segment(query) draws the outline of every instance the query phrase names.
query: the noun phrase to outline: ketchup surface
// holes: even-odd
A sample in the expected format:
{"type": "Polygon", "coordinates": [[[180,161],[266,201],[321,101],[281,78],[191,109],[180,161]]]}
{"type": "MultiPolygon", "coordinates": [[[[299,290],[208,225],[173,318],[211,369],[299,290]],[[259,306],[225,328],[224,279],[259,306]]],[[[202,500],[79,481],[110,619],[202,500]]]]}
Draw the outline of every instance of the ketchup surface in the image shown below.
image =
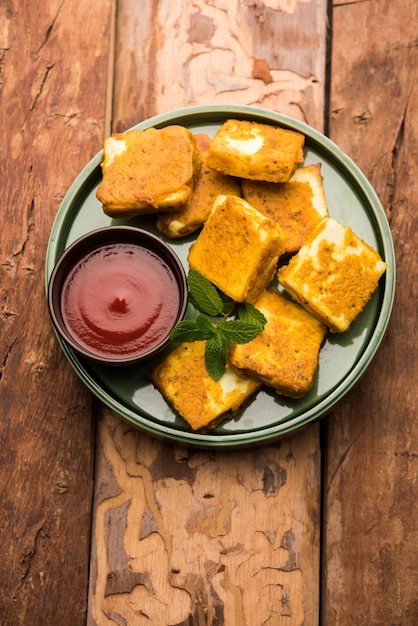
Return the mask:
{"type": "Polygon", "coordinates": [[[180,303],[180,296],[176,280],[169,266],[160,258],[145,248],[134,244],[117,243],[104,246],[93,251],[81,260],[73,269],[65,281],[62,292],[62,308],[64,320],[68,329],[80,343],[98,356],[116,356],[127,357],[140,354],[152,348],[167,336],[176,320],[180,303]]]}

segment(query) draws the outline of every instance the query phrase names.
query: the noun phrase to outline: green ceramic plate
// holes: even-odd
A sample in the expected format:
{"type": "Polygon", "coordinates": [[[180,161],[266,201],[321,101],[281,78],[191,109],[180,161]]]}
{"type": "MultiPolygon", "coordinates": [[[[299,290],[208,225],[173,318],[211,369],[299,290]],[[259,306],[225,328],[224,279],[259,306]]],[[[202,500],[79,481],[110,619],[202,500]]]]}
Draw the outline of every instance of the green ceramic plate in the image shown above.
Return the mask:
{"type": "MultiPolygon", "coordinates": [[[[121,416],[150,434],[186,444],[213,447],[243,446],[264,443],[290,434],[325,415],[339,402],[365,371],[379,347],[389,320],[395,291],[395,262],[392,238],[384,211],[374,190],[356,165],[328,138],[301,122],[268,110],[247,106],[208,105],[187,108],[154,117],[139,124],[134,128],[162,127],[172,124],[187,126],[193,133],[204,132],[211,136],[227,118],[243,119],[276,124],[305,134],[305,164],[322,162],[322,172],[330,215],[342,223],[351,226],[355,233],[376,249],[388,263],[388,269],[372,299],[347,333],[329,336],[321,352],[316,381],[307,395],[299,400],[287,399],[263,388],[242,411],[207,434],[194,433],[168,405],[147,379],[145,368],[136,366],[118,368],[99,366],[81,359],[61,342],[62,349],[77,374],[97,398],[121,416]]],[[[117,223],[137,224],[156,232],[154,218],[150,216],[123,221],[107,218],[95,196],[101,178],[101,152],[83,170],[70,188],[61,205],[51,232],[46,258],[46,282],[64,249],[82,234],[99,227],[117,223]]],[[[187,253],[194,236],[171,244],[187,268],[187,253]]],[[[187,315],[194,316],[191,306],[187,315]]]]}

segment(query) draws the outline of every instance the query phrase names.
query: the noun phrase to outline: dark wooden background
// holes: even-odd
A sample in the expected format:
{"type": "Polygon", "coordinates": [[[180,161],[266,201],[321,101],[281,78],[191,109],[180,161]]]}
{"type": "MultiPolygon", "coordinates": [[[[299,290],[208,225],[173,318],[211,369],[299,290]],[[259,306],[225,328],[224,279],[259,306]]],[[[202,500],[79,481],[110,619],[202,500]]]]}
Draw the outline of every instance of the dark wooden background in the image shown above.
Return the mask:
{"type": "MultiPolygon", "coordinates": [[[[328,418],[278,445],[246,453],[199,458],[203,472],[192,488],[204,490],[213,478],[219,487],[219,521],[226,510],[226,500],[236,494],[245,523],[242,527],[243,549],[259,550],[261,563],[253,572],[265,574],[273,548],[253,542],[266,520],[289,531],[288,543],[274,546],[275,557],[283,550],[297,554],[299,566],[288,570],[291,603],[256,619],[267,625],[348,626],[355,624],[414,626],[418,619],[417,565],[418,558],[417,282],[417,230],[416,226],[418,113],[416,84],[418,63],[418,6],[415,0],[319,3],[287,0],[246,3],[218,1],[171,3],[147,0],[62,1],[0,0],[0,182],[1,186],[0,353],[0,626],[114,624],[241,624],[248,602],[257,606],[256,587],[235,582],[222,602],[202,582],[190,611],[191,581],[161,587],[164,601],[154,609],[161,618],[150,622],[152,592],[143,606],[126,608],[131,587],[139,581],[135,566],[134,527],[126,509],[138,484],[147,487],[145,503],[155,505],[157,492],[165,507],[156,523],[162,537],[168,527],[181,547],[181,518],[168,525],[177,498],[164,456],[191,467],[193,453],[141,437],[98,404],[75,376],[58,347],[48,319],[44,293],[44,263],[50,228],[63,196],[79,171],[101,148],[104,135],[171,108],[205,101],[252,103],[289,113],[324,131],[353,158],[373,184],[387,213],[395,244],[398,277],[395,305],[390,325],[379,352],[363,378],[328,418]],[[274,459],[288,473],[285,488],[258,500],[252,516],[245,510],[247,495],[238,489],[236,477],[241,470],[250,498],[258,498],[256,467],[262,467],[260,458],[274,459]],[[234,592],[246,596],[237,614],[234,592]],[[171,599],[179,613],[160,610],[171,599]]],[[[161,561],[157,543],[141,556],[155,582],[161,561]]],[[[263,589],[261,608],[270,607],[273,591],[263,589]]],[[[212,555],[203,547],[200,558],[207,569],[212,555]]],[[[188,547],[186,565],[197,554],[188,547]]],[[[266,585],[278,585],[273,576],[266,585]]]]}

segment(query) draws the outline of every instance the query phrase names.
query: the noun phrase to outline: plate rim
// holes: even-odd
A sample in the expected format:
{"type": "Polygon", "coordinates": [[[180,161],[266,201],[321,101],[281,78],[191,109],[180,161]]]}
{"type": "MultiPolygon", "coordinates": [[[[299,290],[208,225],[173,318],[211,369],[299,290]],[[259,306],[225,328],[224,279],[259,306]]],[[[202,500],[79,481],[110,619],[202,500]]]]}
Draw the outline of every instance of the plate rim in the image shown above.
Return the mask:
{"type": "MultiPolygon", "coordinates": [[[[201,447],[214,447],[218,448],[243,447],[271,442],[295,433],[327,415],[343,398],[363,375],[380,347],[390,321],[396,290],[396,264],[393,240],[385,211],[376,192],[367,178],[354,161],[328,137],[302,121],[279,112],[252,105],[222,104],[207,104],[183,107],[150,117],[130,128],[142,130],[151,127],[161,127],[173,122],[182,125],[180,120],[209,116],[219,116],[219,121],[235,116],[264,118],[267,123],[276,123],[302,133],[328,153],[332,161],[340,164],[347,180],[347,172],[361,190],[371,208],[383,256],[390,270],[385,273],[379,313],[375,321],[373,331],[360,356],[346,376],[328,393],[310,408],[288,420],[250,431],[213,434],[177,429],[162,422],[153,422],[122,404],[96,382],[75,353],[55,334],[64,353],[76,373],[89,390],[105,405],[138,428],[156,437],[170,440],[174,442],[201,447]]],[[[62,199],[51,228],[47,246],[45,264],[45,288],[47,292],[49,279],[58,258],[53,257],[55,241],[61,236],[68,210],[82,190],[96,173],[100,173],[100,167],[103,157],[103,148],[92,158],[78,174],[62,199]]]]}

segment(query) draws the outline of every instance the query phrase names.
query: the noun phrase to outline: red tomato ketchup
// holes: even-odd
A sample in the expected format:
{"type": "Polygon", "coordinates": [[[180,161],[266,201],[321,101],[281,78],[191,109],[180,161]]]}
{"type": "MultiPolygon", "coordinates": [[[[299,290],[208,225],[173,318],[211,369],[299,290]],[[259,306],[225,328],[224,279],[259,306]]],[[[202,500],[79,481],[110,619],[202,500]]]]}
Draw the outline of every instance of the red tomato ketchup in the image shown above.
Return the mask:
{"type": "Polygon", "coordinates": [[[179,289],[173,272],[165,262],[151,251],[138,245],[127,243],[114,243],[98,248],[88,254],[72,269],[65,281],[62,292],[62,311],[64,321],[68,329],[81,344],[99,357],[113,356],[128,357],[144,353],[156,346],[168,335],[178,315],[180,303],[179,289]]]}

